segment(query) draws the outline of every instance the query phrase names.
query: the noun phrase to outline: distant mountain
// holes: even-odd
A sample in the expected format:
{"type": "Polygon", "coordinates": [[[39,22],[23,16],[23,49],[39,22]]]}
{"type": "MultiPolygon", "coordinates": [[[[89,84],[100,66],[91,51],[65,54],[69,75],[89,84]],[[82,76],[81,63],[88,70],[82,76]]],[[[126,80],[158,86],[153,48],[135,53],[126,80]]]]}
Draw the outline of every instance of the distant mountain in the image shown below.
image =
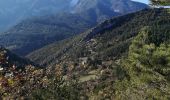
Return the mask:
{"type": "Polygon", "coordinates": [[[129,0],[79,0],[76,5],[72,8],[72,13],[76,13],[87,12],[84,14],[89,14],[89,15],[94,17],[94,15],[97,19],[95,20],[98,22],[100,22],[106,19],[110,18],[110,16],[113,16],[117,14],[125,14],[137,11],[142,9],[148,7],[147,5],[142,3],[136,2],[129,0]]]}
{"type": "Polygon", "coordinates": [[[119,59],[122,55],[126,55],[128,51],[129,46],[133,38],[134,37],[139,33],[140,29],[144,27],[145,26],[151,26],[157,23],[165,23],[163,24],[169,23],[169,15],[167,15],[166,10],[156,9],[146,9],[135,13],[129,14],[111,19],[104,22],[89,30],[84,33],[77,36],[73,38],[71,38],[58,42],[52,44],[44,47],[34,52],[33,52],[26,57],[30,58],[33,61],[42,65],[54,65],[60,62],[60,61],[63,62],[63,59],[68,62],[71,60],[76,61],[80,58],[86,57],[100,59],[104,61],[114,59],[112,60],[119,59]]]}
{"type": "Polygon", "coordinates": [[[29,18],[33,16],[39,16],[51,14],[56,13],[62,10],[62,11],[68,9],[66,8],[70,7],[70,0],[21,0],[1,0],[0,3],[0,30],[1,32],[16,24],[22,20],[26,18],[29,18]]]}
{"type": "MultiPolygon", "coordinates": [[[[2,0],[4,1],[0,1],[0,32],[4,31],[15,25],[19,22],[27,18],[31,18],[33,16],[39,16],[52,14],[56,14],[56,13],[65,11],[66,12],[78,12],[82,11],[87,10],[92,7],[93,8],[96,6],[100,7],[100,9],[106,10],[104,9],[106,8],[102,9],[103,5],[108,6],[110,6],[111,3],[108,5],[107,3],[112,2],[113,6],[117,6],[118,2],[122,7],[125,6],[122,2],[122,0],[117,1],[113,0],[112,1],[110,0],[105,1],[101,0],[21,0],[2,0]],[[100,5],[99,3],[100,1],[100,5]],[[16,6],[13,6],[14,5],[16,6]]],[[[123,2],[126,3],[126,7],[127,7],[126,11],[128,11],[130,6],[131,11],[133,9],[135,11],[137,9],[134,9],[135,6],[137,8],[141,8],[139,7],[144,6],[144,4],[134,3],[135,2],[127,3],[130,0],[124,0],[123,2]]],[[[116,7],[116,9],[117,9],[119,10],[120,9],[116,7]]],[[[113,9],[115,9],[114,7],[113,9]]],[[[125,9],[124,10],[125,12],[125,9]]]]}
{"type": "Polygon", "coordinates": [[[51,43],[61,40],[80,33],[84,31],[109,18],[125,14],[143,9],[149,6],[146,5],[141,3],[134,2],[130,0],[110,0],[106,1],[100,0],[81,0],[79,1],[75,1],[70,3],[71,7],[68,12],[64,13],[58,13],[58,14],[39,17],[36,17],[25,20],[15,26],[8,31],[1,34],[0,37],[0,44],[13,51],[18,54],[22,55],[23,56],[33,51],[51,43]]]}
{"type": "Polygon", "coordinates": [[[29,53],[30,52],[42,47],[43,46],[55,42],[53,41],[58,41],[64,39],[82,32],[96,24],[90,20],[87,20],[81,16],[76,14],[64,14],[66,13],[58,15],[51,16],[39,17],[23,21],[8,31],[2,34],[0,34],[0,44],[11,50],[16,53],[20,55],[25,55],[29,53]]]}

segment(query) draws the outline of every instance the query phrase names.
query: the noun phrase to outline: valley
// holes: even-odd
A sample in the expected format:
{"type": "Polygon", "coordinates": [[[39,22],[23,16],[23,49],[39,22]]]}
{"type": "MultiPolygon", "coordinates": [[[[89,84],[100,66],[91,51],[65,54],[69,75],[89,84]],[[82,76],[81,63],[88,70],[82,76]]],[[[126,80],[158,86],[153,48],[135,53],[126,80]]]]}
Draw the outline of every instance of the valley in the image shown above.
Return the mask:
{"type": "MultiPolygon", "coordinates": [[[[55,14],[47,14],[40,16],[35,16],[21,21],[7,31],[0,33],[0,99],[5,100],[169,100],[170,98],[170,8],[164,7],[170,4],[164,0],[150,0],[151,6],[142,3],[129,0],[73,0],[65,2],[61,0],[57,1],[42,1],[41,3],[37,0],[34,4],[38,4],[31,9],[40,9],[41,7],[45,7],[51,11],[50,7],[60,5],[54,8],[55,14]],[[61,4],[67,5],[68,8],[61,8],[61,4]]],[[[26,0],[22,2],[16,0],[12,3],[23,3],[23,4],[31,2],[26,0]]]]}
{"type": "MultiPolygon", "coordinates": [[[[12,27],[7,31],[1,33],[0,36],[0,45],[2,45],[12,51],[21,56],[24,56],[42,47],[57,41],[59,41],[83,32],[90,28],[91,28],[109,18],[115,17],[121,15],[122,15],[140,10],[148,7],[147,5],[129,0],[120,0],[118,3],[117,0],[110,0],[107,2],[103,2],[103,0],[81,0],[75,5],[70,8],[67,8],[71,11],[60,10],[63,12],[50,13],[52,14],[36,15],[40,17],[32,17],[24,20],[20,22],[14,26],[12,27]],[[120,10],[121,11],[116,11],[116,10],[120,10]],[[113,2],[117,2],[116,4],[113,2]],[[88,5],[91,4],[90,6],[88,5]]],[[[36,3],[35,7],[43,6],[42,7],[46,4],[45,0],[42,3],[42,5],[38,5],[40,0],[38,0],[36,3]]],[[[50,0],[49,3],[52,4],[59,4],[57,3],[51,3],[55,1],[50,0]]],[[[62,0],[58,1],[61,5],[63,4],[62,0]]],[[[50,5],[47,6],[51,7],[50,5]]],[[[47,12],[49,11],[44,11],[47,12]]]]}

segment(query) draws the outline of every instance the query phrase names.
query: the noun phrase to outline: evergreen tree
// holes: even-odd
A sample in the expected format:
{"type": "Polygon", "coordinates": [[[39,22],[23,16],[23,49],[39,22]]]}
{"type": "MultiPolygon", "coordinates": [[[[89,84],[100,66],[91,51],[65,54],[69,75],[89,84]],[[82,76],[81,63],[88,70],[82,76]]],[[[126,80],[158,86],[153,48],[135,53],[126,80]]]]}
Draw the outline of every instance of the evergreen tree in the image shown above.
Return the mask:
{"type": "Polygon", "coordinates": [[[170,0],[151,0],[149,1],[153,4],[151,5],[161,5],[165,6],[170,5],[170,0]]]}

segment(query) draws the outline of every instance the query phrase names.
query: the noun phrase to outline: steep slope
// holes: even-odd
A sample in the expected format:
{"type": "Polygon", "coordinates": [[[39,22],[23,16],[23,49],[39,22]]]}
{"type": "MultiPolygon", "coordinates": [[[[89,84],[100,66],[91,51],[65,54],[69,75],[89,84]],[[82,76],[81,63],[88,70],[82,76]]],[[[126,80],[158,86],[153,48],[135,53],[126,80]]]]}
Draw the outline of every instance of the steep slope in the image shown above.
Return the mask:
{"type": "Polygon", "coordinates": [[[147,5],[130,1],[131,0],[121,0],[119,1],[120,5],[118,4],[114,5],[117,0],[108,0],[108,2],[103,2],[103,0],[80,0],[77,4],[73,6],[70,9],[72,13],[62,13],[50,16],[45,16],[26,20],[20,23],[6,32],[0,35],[0,44],[20,55],[25,55],[50,43],[61,40],[79,33],[84,31],[89,28],[106,19],[111,17],[116,16],[143,9],[144,8],[148,7],[147,5]]]}
{"type": "Polygon", "coordinates": [[[55,43],[37,51],[28,56],[35,61],[39,62],[44,65],[53,65],[53,67],[59,70],[66,78],[73,79],[78,78],[83,88],[80,92],[87,91],[84,93],[88,95],[89,99],[93,99],[97,100],[101,99],[120,100],[124,99],[141,100],[149,99],[168,100],[170,93],[170,77],[169,79],[170,72],[169,67],[170,69],[170,52],[169,54],[170,46],[170,16],[169,9],[145,9],[145,10],[108,20],[94,28],[76,37],[72,38],[59,42],[55,43]]]}
{"type": "Polygon", "coordinates": [[[123,58],[120,64],[123,71],[124,70],[125,75],[120,81],[116,83],[117,87],[116,90],[117,94],[116,95],[117,99],[123,99],[127,98],[132,99],[141,99],[139,98],[146,99],[153,99],[151,98],[157,99],[168,100],[170,97],[170,77],[169,79],[170,71],[170,64],[169,66],[170,60],[170,31],[170,27],[169,23],[158,23],[160,24],[144,27],[140,32],[134,39],[129,49],[128,57],[124,59],[123,58]],[[132,95],[127,95],[127,94],[131,94],[132,95]],[[129,90],[131,91],[126,91],[129,90]]]}
{"type": "MultiPolygon", "coordinates": [[[[44,100],[49,99],[55,99],[59,100],[64,99],[79,100],[83,99],[96,100],[106,99],[111,100],[127,100],[125,99],[138,100],[152,99],[159,100],[169,100],[170,96],[170,21],[170,9],[145,9],[145,10],[108,20],[91,29],[84,33],[72,38],[64,40],[55,44],[55,43],[37,52],[41,57],[45,57],[48,55],[55,55],[51,58],[47,56],[46,60],[52,61],[51,66],[41,69],[37,69],[28,65],[24,71],[17,70],[13,67],[7,71],[7,72],[4,76],[2,72],[2,68],[0,68],[0,89],[1,87],[0,93],[3,99],[40,99],[44,100]]],[[[4,55],[10,54],[12,56],[10,52],[3,48],[0,48],[0,65],[5,67],[8,57],[4,55]]]]}
{"type": "Polygon", "coordinates": [[[147,9],[134,13],[107,20],[103,23],[102,23],[86,32],[80,35],[73,38],[69,39],[59,42],[54,43],[41,49],[34,52],[28,55],[28,58],[42,65],[54,65],[60,61],[62,59],[71,59],[76,62],[79,58],[88,57],[89,57],[93,59],[98,58],[96,59],[108,60],[113,59],[111,60],[117,59],[121,56],[127,53],[128,49],[129,46],[134,36],[136,36],[142,27],[147,26],[153,25],[159,23],[169,23],[169,15],[166,13],[167,11],[163,9],[147,9]]]}
{"type": "Polygon", "coordinates": [[[136,11],[140,10],[144,8],[147,8],[148,6],[144,4],[137,2],[136,2],[129,0],[104,0],[106,1],[102,0],[79,0],[75,6],[74,8],[73,6],[73,11],[71,12],[76,13],[80,13],[85,11],[87,12],[86,14],[92,15],[93,13],[93,16],[96,16],[96,22],[100,22],[106,19],[111,18],[109,17],[117,14],[125,14],[136,11]]]}
{"type": "Polygon", "coordinates": [[[51,16],[42,17],[38,17],[24,21],[14,27],[7,32],[0,34],[0,44],[11,50],[19,55],[26,55],[26,54],[35,50],[38,48],[40,48],[45,45],[52,43],[52,42],[61,40],[69,37],[84,31],[89,28],[96,24],[94,24],[94,23],[85,19],[79,15],[77,14],[69,14],[63,13],[63,14],[51,16]]]}
{"type": "Polygon", "coordinates": [[[50,68],[44,68],[44,69],[37,66],[33,66],[29,61],[23,58],[21,58],[12,53],[6,49],[2,47],[0,47],[0,88],[1,100],[4,99],[24,99],[35,100],[39,99],[44,100],[52,99],[59,100],[79,100],[80,97],[84,96],[84,94],[80,96],[79,94],[80,88],[77,83],[74,83],[71,81],[64,80],[64,79],[53,72],[57,71],[55,69],[52,71],[48,69],[50,68]]]}

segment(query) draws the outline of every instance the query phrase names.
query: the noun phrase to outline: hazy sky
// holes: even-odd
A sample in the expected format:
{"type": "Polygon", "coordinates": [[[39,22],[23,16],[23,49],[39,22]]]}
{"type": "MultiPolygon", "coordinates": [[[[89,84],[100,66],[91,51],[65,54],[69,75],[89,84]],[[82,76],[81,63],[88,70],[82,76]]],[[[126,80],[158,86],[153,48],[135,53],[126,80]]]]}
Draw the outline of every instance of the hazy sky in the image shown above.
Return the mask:
{"type": "Polygon", "coordinates": [[[131,1],[136,1],[148,4],[149,2],[149,0],[133,0],[131,1]]]}

